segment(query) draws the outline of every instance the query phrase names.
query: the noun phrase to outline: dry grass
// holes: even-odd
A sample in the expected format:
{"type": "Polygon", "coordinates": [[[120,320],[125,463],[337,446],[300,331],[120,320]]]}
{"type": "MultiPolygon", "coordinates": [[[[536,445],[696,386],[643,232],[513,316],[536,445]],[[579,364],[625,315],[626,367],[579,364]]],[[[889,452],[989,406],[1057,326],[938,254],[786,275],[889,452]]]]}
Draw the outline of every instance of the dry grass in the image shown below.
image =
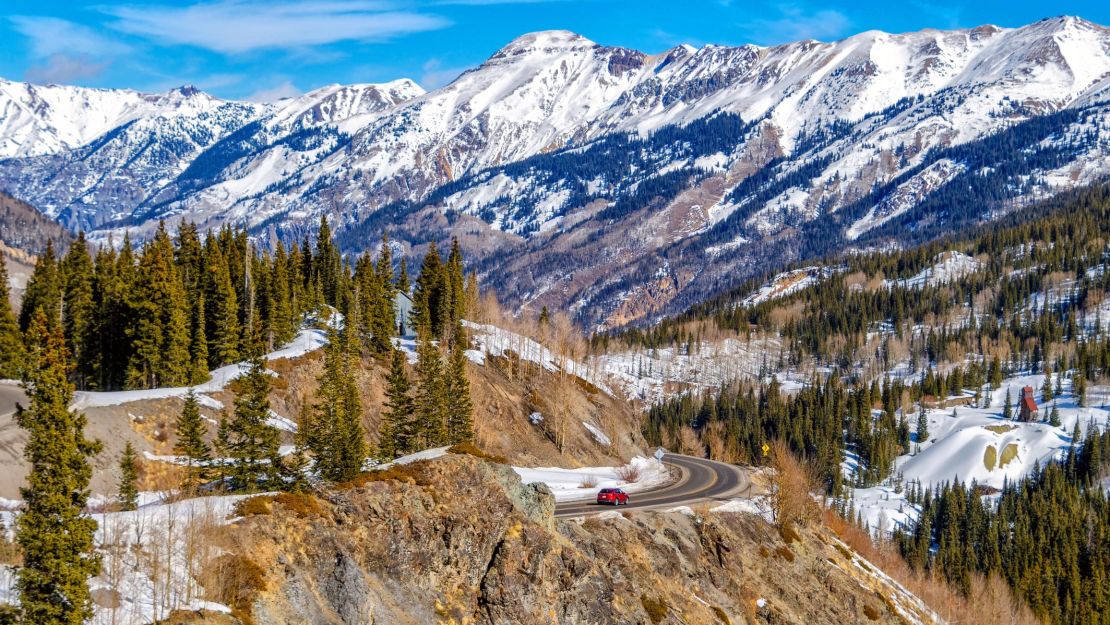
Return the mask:
{"type": "Polygon", "coordinates": [[[479,458],[498,464],[509,464],[508,460],[505,456],[489,454],[472,443],[459,443],[448,448],[447,452],[453,454],[463,454],[473,456],[479,458]]]}
{"type": "Polygon", "coordinates": [[[232,615],[239,619],[246,625],[253,625],[254,621],[251,615],[251,604],[255,595],[266,588],[264,569],[252,560],[242,555],[227,554],[215,560],[209,573],[210,579],[206,582],[205,586],[218,602],[228,606],[232,609],[232,615]]]}
{"type": "Polygon", "coordinates": [[[319,500],[310,494],[304,493],[281,493],[274,495],[257,496],[242,500],[237,503],[234,511],[237,517],[268,515],[273,512],[273,504],[277,504],[281,509],[298,517],[303,518],[318,515],[322,510],[319,500]]]}
{"type": "Polygon", "coordinates": [[[622,482],[629,483],[635,483],[639,481],[641,477],[641,472],[639,468],[632,464],[627,464],[616,469],[616,475],[622,482]]]}
{"type": "Polygon", "coordinates": [[[361,473],[350,481],[334,485],[337,490],[346,490],[363,487],[371,483],[389,481],[401,481],[423,486],[429,484],[423,469],[426,461],[419,461],[400,465],[395,464],[383,469],[361,473]]]}
{"type": "Polygon", "coordinates": [[[596,488],[598,484],[598,480],[595,476],[589,475],[583,477],[579,484],[579,488],[585,489],[589,489],[596,488]]]}

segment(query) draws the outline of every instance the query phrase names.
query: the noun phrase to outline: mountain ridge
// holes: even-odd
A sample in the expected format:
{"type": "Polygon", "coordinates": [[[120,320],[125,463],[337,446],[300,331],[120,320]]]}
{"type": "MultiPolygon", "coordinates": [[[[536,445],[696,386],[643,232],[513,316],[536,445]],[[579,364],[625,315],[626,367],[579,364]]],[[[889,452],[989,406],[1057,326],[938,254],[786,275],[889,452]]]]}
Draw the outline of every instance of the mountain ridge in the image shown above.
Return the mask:
{"type": "MultiPolygon", "coordinates": [[[[806,253],[815,228],[835,229],[837,241],[863,246],[876,233],[919,230],[915,222],[945,223],[949,203],[917,216],[914,209],[969,176],[997,190],[981,216],[1067,188],[1099,181],[1109,165],[1104,144],[1110,137],[1110,29],[1079,18],[1059,16],[1011,30],[994,26],[891,34],[872,30],[833,42],[800,41],[776,46],[678,46],[657,54],[598,44],[568,30],[523,34],[443,88],[427,92],[406,79],[378,85],[328,86],[295,98],[262,105],[211,100],[207,110],[130,120],[75,148],[0,161],[0,185],[73,229],[91,230],[94,241],[127,228],[139,239],[160,220],[243,225],[258,235],[300,239],[325,214],[332,217],[352,252],[364,249],[374,230],[388,229],[417,250],[429,240],[459,236],[481,260],[491,281],[502,282],[514,306],[575,305],[583,323],[599,327],[627,323],[681,304],[690,283],[701,282],[698,293],[709,293],[756,260],[752,246],[786,244],[784,262],[806,253]],[[1020,149],[1050,155],[1031,168],[1000,153],[973,159],[990,137],[1007,133],[1027,141],[1020,149]],[[627,170],[567,173],[571,159],[616,151],[639,150],[624,162],[627,170]],[[629,310],[629,298],[660,270],[670,283],[647,310],[629,310]],[[1037,136],[1013,130],[1031,120],[1052,120],[1037,136]],[[700,141],[697,132],[728,132],[728,142],[700,141]]],[[[0,99],[0,130],[14,124],[1,113],[11,108],[0,99]]]]}

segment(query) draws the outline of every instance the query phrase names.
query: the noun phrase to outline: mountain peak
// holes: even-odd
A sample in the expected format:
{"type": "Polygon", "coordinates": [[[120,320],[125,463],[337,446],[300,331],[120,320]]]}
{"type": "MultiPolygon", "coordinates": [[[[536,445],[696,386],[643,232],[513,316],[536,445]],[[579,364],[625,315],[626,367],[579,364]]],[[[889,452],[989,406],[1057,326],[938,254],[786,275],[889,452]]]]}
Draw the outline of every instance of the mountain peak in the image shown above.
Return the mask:
{"type": "Polygon", "coordinates": [[[492,58],[501,58],[526,54],[540,51],[544,52],[583,49],[595,47],[597,44],[579,34],[565,30],[549,30],[524,34],[515,39],[495,53],[492,58]]]}

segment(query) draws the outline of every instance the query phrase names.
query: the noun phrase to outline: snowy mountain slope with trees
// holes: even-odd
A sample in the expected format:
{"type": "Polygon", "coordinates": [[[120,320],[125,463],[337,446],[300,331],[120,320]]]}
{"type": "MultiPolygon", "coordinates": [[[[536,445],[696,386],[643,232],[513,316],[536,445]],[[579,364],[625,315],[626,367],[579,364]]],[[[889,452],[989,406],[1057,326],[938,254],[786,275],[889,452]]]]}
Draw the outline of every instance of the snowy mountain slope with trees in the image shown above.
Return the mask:
{"type": "Polygon", "coordinates": [[[95,239],[126,229],[146,238],[159,218],[245,225],[254,233],[300,239],[324,212],[334,217],[344,249],[358,251],[373,232],[386,225],[412,247],[456,233],[513,306],[574,306],[582,323],[610,326],[652,318],[714,294],[756,266],[820,254],[840,244],[870,245],[908,235],[920,240],[998,215],[1027,202],[1104,176],[1109,130],[1110,30],[1080,19],[1063,16],[1011,30],[994,27],[895,34],[867,32],[832,43],[805,41],[772,47],[681,46],[656,55],[596,44],[572,32],[550,31],[522,36],[447,86],[426,94],[412,82],[327,87],[294,99],[264,105],[222,102],[188,89],[157,95],[5,83],[0,96],[0,126],[9,142],[0,165],[0,185],[73,228],[99,229],[95,239]],[[954,206],[956,191],[973,196],[954,206]],[[663,269],[665,280],[644,280],[663,269]]]}

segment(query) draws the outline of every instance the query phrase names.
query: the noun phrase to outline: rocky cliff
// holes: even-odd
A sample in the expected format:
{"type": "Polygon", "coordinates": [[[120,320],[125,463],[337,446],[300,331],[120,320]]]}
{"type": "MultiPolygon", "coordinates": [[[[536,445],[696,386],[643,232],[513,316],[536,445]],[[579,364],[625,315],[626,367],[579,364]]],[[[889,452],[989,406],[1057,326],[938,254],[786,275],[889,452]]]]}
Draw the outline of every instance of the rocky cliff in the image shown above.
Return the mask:
{"type": "MultiPolygon", "coordinates": [[[[781,533],[757,515],[708,509],[616,514],[564,521],[553,518],[554,502],[544,486],[524,486],[509,468],[470,456],[450,456],[394,469],[312,497],[285,496],[263,499],[243,509],[255,513],[234,522],[220,538],[229,553],[206,580],[211,597],[235,607],[235,618],[254,625],[423,624],[699,624],[792,623],[821,624],[933,622],[925,607],[820,527],[781,533]]],[[[179,623],[229,623],[225,615],[177,614],[179,623]]]]}

